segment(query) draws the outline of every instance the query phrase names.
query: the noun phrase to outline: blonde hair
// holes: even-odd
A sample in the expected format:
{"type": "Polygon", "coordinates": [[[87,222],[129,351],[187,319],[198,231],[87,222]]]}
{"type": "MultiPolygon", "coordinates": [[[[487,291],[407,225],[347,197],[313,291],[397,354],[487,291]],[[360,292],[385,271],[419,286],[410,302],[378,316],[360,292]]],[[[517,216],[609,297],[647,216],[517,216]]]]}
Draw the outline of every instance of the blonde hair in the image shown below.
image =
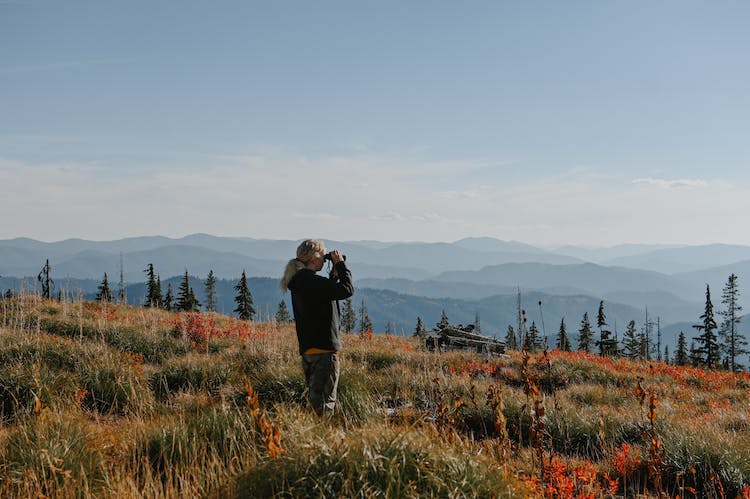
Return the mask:
{"type": "Polygon", "coordinates": [[[296,253],[296,258],[289,260],[284,270],[284,273],[280,281],[280,287],[283,292],[287,291],[289,283],[296,273],[307,265],[313,258],[324,255],[325,251],[325,246],[322,240],[305,239],[297,248],[296,253]]]}

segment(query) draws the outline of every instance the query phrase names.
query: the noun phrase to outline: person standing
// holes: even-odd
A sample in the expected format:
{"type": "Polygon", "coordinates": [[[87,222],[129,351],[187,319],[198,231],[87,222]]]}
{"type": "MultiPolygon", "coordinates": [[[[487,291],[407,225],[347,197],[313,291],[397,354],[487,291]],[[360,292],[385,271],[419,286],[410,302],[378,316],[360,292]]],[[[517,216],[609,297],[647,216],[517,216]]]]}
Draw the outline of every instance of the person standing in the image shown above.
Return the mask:
{"type": "Polygon", "coordinates": [[[280,285],[283,292],[291,291],[292,305],[300,354],[308,392],[308,400],[317,414],[332,414],[335,407],[340,367],[338,352],[342,349],[338,300],[349,298],[353,293],[352,276],[344,261],[344,257],[337,249],[327,254],[324,243],[319,240],[306,239],[296,249],[296,257],[287,263],[280,285]],[[322,268],[326,259],[330,259],[334,265],[328,278],[316,274],[322,268]]]}

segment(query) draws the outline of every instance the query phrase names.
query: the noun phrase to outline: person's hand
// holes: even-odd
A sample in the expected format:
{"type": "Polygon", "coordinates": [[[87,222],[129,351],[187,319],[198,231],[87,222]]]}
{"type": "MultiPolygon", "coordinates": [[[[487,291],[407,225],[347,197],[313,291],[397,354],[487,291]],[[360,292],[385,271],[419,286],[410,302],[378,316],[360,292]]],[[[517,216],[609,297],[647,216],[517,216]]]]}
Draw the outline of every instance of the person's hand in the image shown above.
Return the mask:
{"type": "Polygon", "coordinates": [[[342,261],[344,261],[342,253],[338,250],[333,250],[332,252],[331,250],[331,255],[332,261],[334,265],[342,261]]]}

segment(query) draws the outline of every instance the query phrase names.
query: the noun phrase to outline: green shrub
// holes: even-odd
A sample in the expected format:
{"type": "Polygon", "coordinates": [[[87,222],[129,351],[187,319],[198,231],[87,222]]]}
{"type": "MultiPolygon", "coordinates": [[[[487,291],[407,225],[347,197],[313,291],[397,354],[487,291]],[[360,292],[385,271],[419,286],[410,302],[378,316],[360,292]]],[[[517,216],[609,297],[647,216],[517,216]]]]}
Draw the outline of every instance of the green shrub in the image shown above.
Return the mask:
{"type": "Polygon", "coordinates": [[[85,431],[86,424],[84,420],[62,413],[45,413],[38,417],[30,418],[11,429],[5,441],[4,449],[0,454],[0,468],[9,479],[9,483],[14,482],[33,486],[42,494],[52,497],[69,494],[60,492],[60,488],[67,486],[70,492],[78,488],[76,484],[86,483],[94,491],[103,484],[102,456],[95,445],[91,444],[85,431]]]}
{"type": "Polygon", "coordinates": [[[99,330],[93,325],[89,323],[71,319],[59,318],[42,318],[40,322],[40,329],[50,334],[54,334],[65,337],[73,338],[77,338],[81,337],[91,339],[95,339],[101,337],[99,330]]]}
{"type": "Polygon", "coordinates": [[[342,439],[294,448],[277,460],[265,460],[236,480],[236,497],[486,497],[496,496],[513,497],[513,491],[508,480],[495,468],[476,456],[457,454],[454,449],[430,437],[413,433],[402,434],[389,430],[379,432],[359,433],[342,439]]]}
{"type": "Polygon", "coordinates": [[[166,471],[178,466],[194,466],[200,468],[208,461],[217,460],[227,463],[257,453],[262,444],[253,419],[244,408],[234,407],[208,407],[196,404],[184,408],[178,415],[149,426],[144,433],[137,437],[135,453],[139,460],[145,456],[153,471],[163,475],[166,471]]]}
{"type": "Polygon", "coordinates": [[[163,400],[171,394],[179,391],[192,389],[205,391],[214,396],[218,394],[220,389],[228,380],[231,368],[228,364],[213,362],[202,357],[183,357],[170,361],[161,369],[150,376],[149,384],[159,400],[163,400]]]}
{"type": "Polygon", "coordinates": [[[349,373],[343,372],[339,379],[337,398],[337,404],[340,416],[345,421],[351,424],[358,425],[363,424],[378,415],[378,403],[374,393],[373,386],[370,379],[364,373],[349,373]]]}
{"type": "Polygon", "coordinates": [[[191,350],[189,344],[184,340],[171,338],[168,334],[151,333],[145,332],[136,328],[128,327],[113,327],[105,330],[105,339],[108,344],[122,351],[137,354],[141,354],[147,362],[158,363],[162,362],[167,358],[174,355],[184,355],[191,350]]]}
{"type": "Polygon", "coordinates": [[[102,348],[99,355],[90,359],[84,359],[76,366],[76,375],[79,380],[81,387],[87,391],[83,403],[84,407],[106,414],[125,414],[129,413],[146,414],[152,410],[154,405],[154,398],[143,375],[140,371],[139,366],[135,366],[122,356],[102,348]]]}

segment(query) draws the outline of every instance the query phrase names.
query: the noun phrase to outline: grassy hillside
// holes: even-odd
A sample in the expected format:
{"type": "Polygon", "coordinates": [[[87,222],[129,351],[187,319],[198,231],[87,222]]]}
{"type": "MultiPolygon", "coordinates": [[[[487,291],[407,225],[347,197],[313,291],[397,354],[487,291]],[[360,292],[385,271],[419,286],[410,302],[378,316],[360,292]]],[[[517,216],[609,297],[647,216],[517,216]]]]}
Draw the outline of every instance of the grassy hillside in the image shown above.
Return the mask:
{"type": "Polygon", "coordinates": [[[665,494],[670,497],[750,497],[750,376],[603,359],[591,355],[554,353],[529,357],[513,351],[506,357],[485,359],[465,352],[428,353],[415,339],[378,335],[345,337],[338,415],[322,420],[304,406],[304,384],[292,326],[243,322],[218,314],[183,314],[87,302],[59,303],[23,297],[0,302],[0,497],[185,497],[202,496],[225,497],[603,497],[665,494]]]}

